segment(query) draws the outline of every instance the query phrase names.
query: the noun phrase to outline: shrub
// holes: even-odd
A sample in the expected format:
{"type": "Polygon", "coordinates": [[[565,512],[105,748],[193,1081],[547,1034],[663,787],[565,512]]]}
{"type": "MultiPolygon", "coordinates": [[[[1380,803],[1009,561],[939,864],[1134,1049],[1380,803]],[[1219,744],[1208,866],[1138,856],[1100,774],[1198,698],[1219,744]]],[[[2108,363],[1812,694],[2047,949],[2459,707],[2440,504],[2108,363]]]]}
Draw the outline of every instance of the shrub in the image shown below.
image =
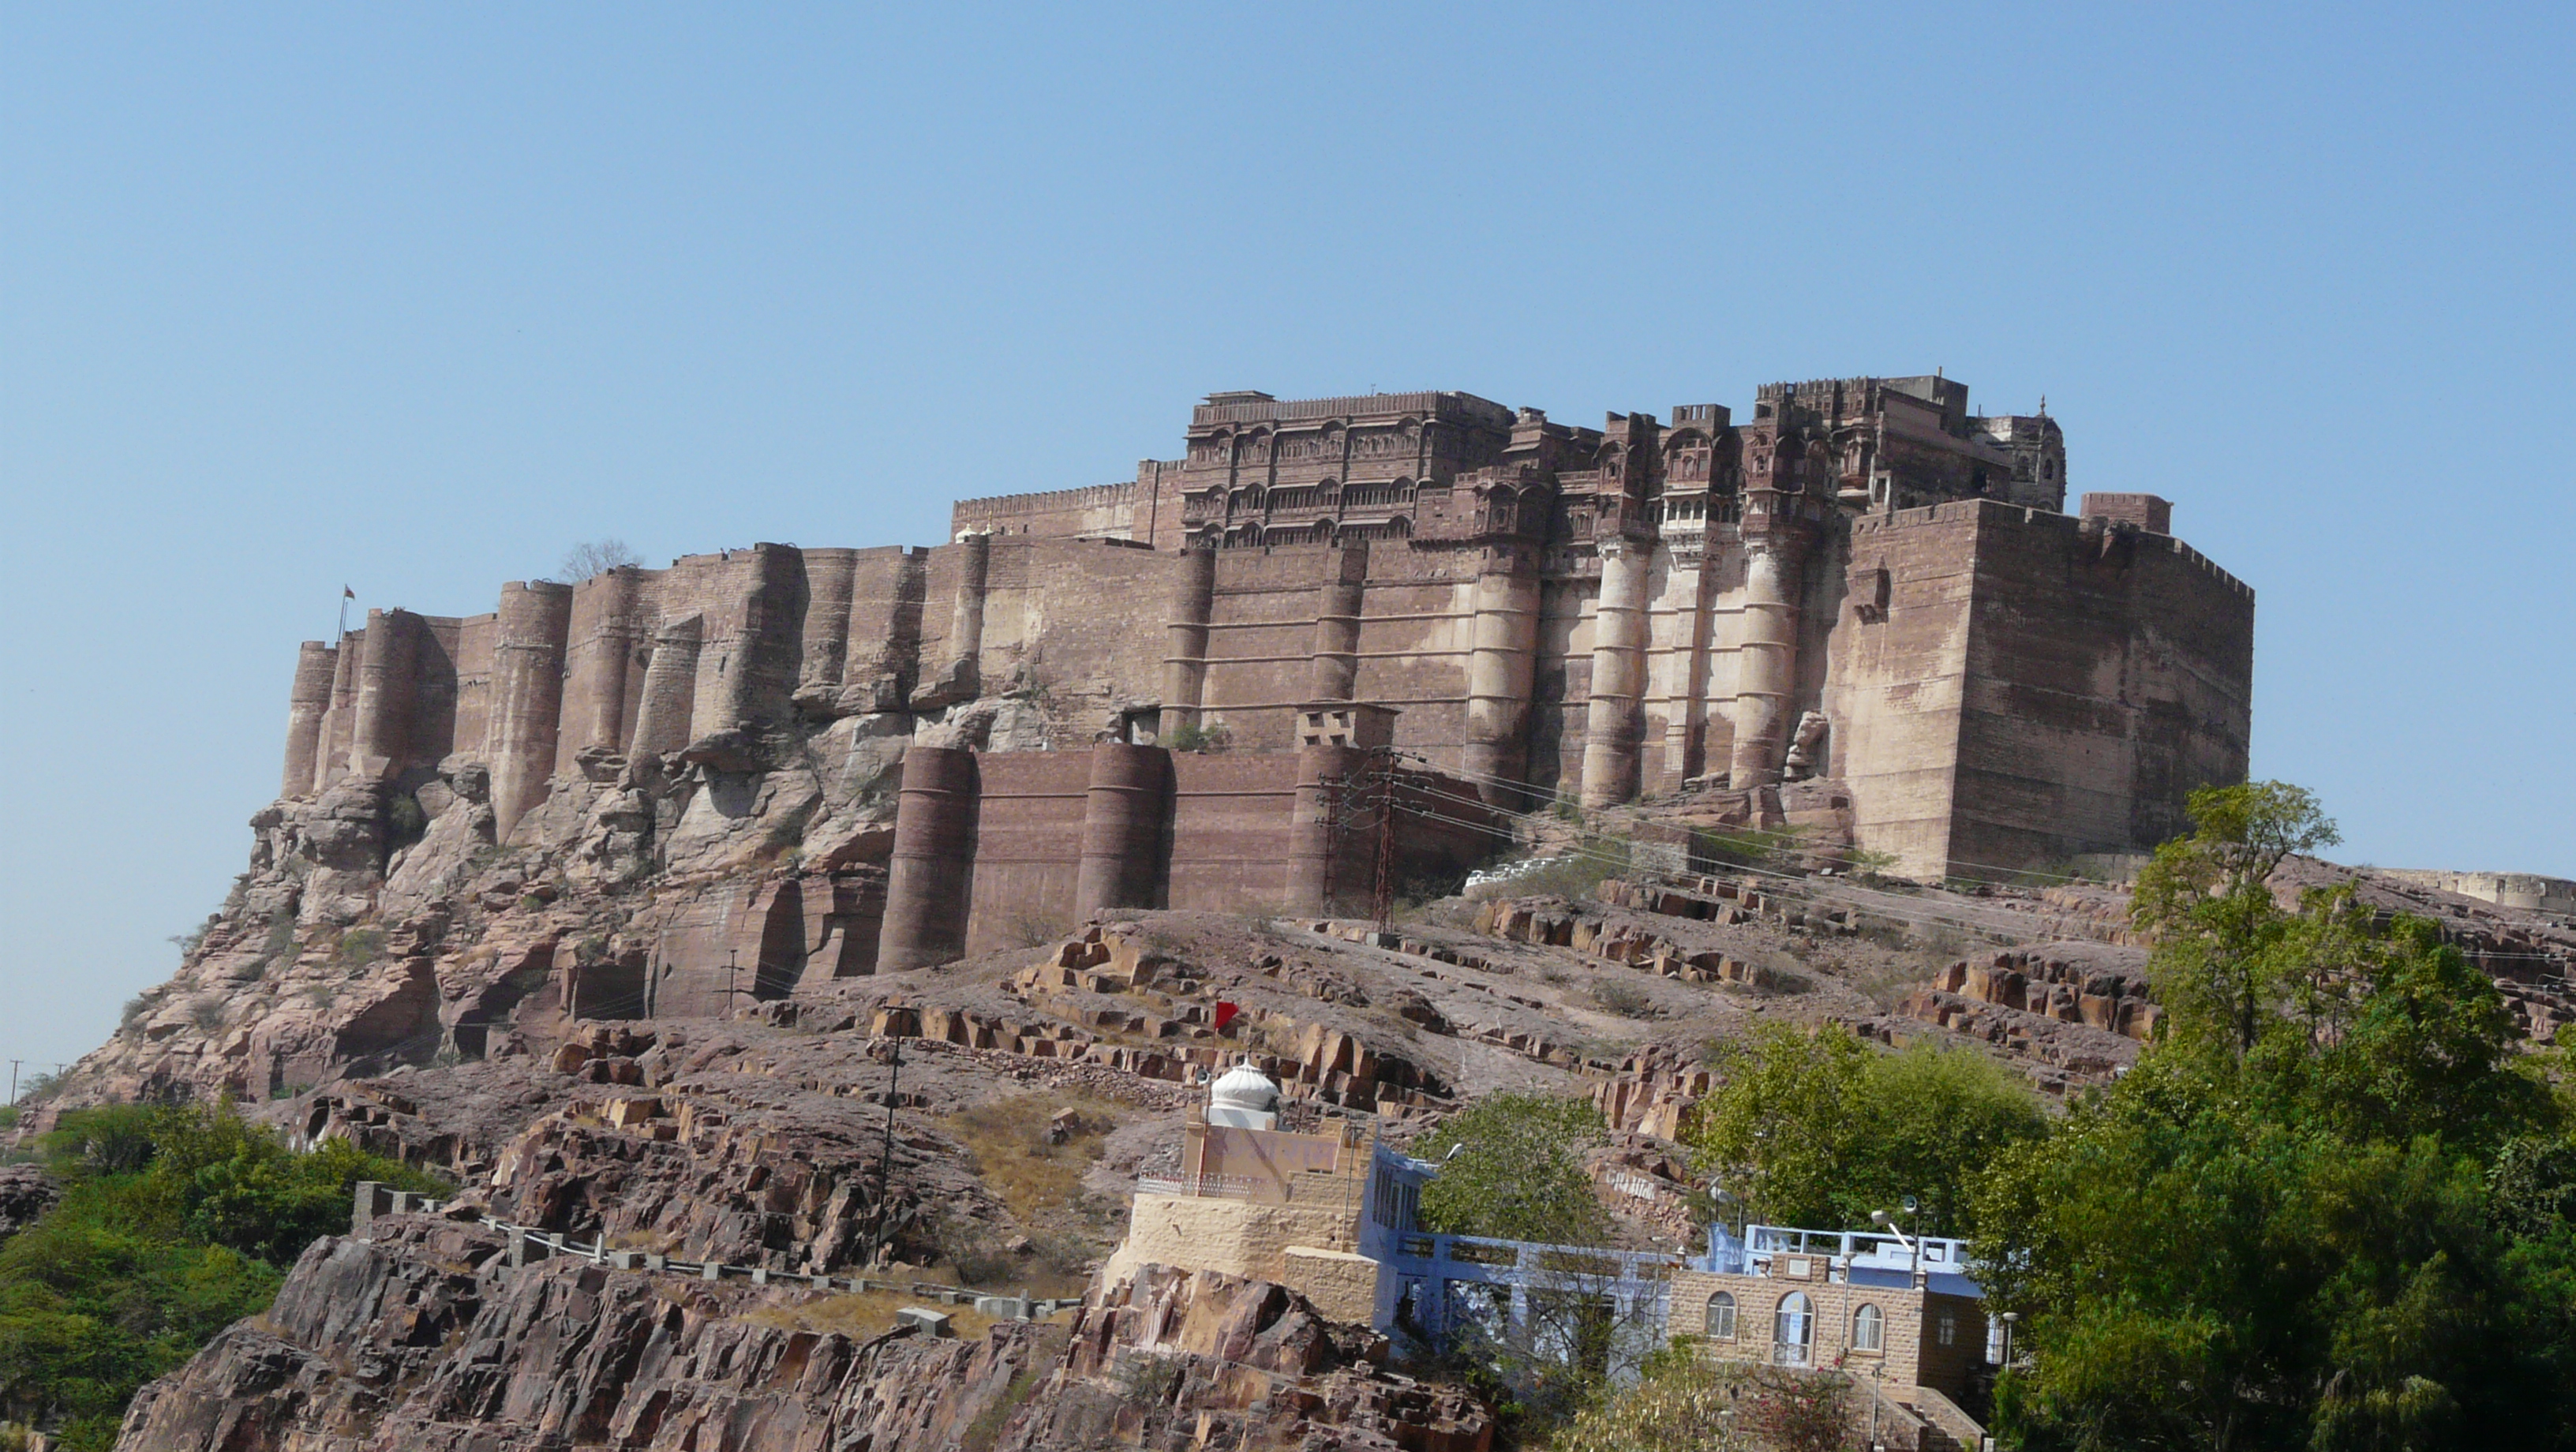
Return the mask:
{"type": "Polygon", "coordinates": [[[1853,879],[1874,885],[1884,879],[1901,859],[1895,853],[1854,847],[1846,851],[1843,855],[1853,879]]]}
{"type": "MultiPolygon", "coordinates": [[[[1643,1369],[1638,1383],[1588,1406],[1551,1444],[1552,1452],[1660,1452],[1680,1448],[1713,1448],[1739,1444],[1740,1397],[1745,1387],[1745,1373],[1738,1367],[1705,1363],[1685,1348],[1682,1355],[1657,1354],[1643,1369]]],[[[1686,1338],[1675,1338],[1674,1346],[1681,1349],[1686,1338]]]]}
{"type": "Polygon", "coordinates": [[[1204,724],[1194,723],[1184,724],[1173,731],[1167,744],[1170,750],[1177,752],[1204,753],[1224,752],[1231,744],[1231,731],[1224,723],[1219,721],[1204,724]]]}
{"type": "Polygon", "coordinates": [[[288,1264],[318,1235],[346,1231],[354,1182],[367,1178],[425,1192],[442,1188],[428,1176],[336,1140],[304,1155],[224,1107],[113,1106],[67,1113],[38,1148],[67,1191],[57,1208],[0,1246],[0,1417],[24,1421],[60,1418],[63,1446],[83,1452],[113,1445],[124,1406],[139,1385],[176,1367],[225,1326],[266,1309],[288,1264]]]}
{"type": "Polygon", "coordinates": [[[1007,946],[1023,949],[1037,948],[1064,936],[1068,926],[1061,917],[1033,903],[1025,903],[1008,911],[1001,926],[1003,939],[1007,946]]]}
{"type": "Polygon", "coordinates": [[[429,820],[426,812],[412,793],[396,793],[388,803],[388,847],[397,849],[416,843],[426,834],[429,820]]]}
{"type": "Polygon", "coordinates": [[[1625,1018],[1646,1019],[1661,1017],[1661,1012],[1649,996],[1633,985],[1613,976],[1604,976],[1595,980],[1589,992],[1596,1005],[1605,1011],[1625,1018]]]}
{"type": "Polygon", "coordinates": [[[337,947],[338,957],[351,968],[361,968],[372,962],[382,949],[383,936],[380,929],[363,927],[348,930],[341,935],[337,947]]]}

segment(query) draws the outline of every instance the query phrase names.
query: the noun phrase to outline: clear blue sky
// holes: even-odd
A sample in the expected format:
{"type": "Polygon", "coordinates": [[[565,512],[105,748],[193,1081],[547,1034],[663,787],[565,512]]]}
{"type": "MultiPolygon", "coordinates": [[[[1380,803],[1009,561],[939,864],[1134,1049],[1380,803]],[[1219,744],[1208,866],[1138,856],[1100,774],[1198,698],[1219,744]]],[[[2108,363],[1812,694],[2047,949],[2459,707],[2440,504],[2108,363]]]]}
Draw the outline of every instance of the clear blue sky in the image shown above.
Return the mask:
{"type": "Polygon", "coordinates": [[[762,540],[841,545],[935,541],[951,497],[1109,482],[1176,448],[1190,401],[1213,389],[1461,388],[1572,420],[1714,398],[1744,409],[1763,380],[1943,368],[1993,412],[2048,406],[2068,430],[2074,487],[2169,495],[2178,532],[2259,590],[2255,771],[2315,786],[2346,827],[2348,860],[2576,873],[2571,655],[2571,23],[2565,6],[966,6],[18,6],[0,11],[0,781],[0,1054],[50,1064],[93,1047],[244,865],[248,816],[274,792],[295,643],[330,631],[344,580],[370,605],[471,614],[587,537],[621,535],[652,559],[762,540]]]}

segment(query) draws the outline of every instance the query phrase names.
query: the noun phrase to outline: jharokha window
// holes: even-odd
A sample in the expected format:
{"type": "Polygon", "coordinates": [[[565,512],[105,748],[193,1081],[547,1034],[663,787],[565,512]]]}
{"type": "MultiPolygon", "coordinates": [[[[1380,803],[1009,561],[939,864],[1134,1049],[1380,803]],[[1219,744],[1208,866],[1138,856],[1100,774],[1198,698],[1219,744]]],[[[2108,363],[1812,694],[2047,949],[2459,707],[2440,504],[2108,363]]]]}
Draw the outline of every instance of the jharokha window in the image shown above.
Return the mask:
{"type": "Polygon", "coordinates": [[[1872,1352],[1883,1352],[1884,1320],[1882,1311],[1875,1305],[1865,1304],[1855,1309],[1852,1325],[1851,1346],[1855,1351],[1872,1352]]]}
{"type": "Polygon", "coordinates": [[[1714,1340],[1733,1340],[1736,1336],[1736,1303],[1732,1295],[1722,1291],[1712,1295],[1709,1300],[1705,1322],[1705,1335],[1714,1340]]]}

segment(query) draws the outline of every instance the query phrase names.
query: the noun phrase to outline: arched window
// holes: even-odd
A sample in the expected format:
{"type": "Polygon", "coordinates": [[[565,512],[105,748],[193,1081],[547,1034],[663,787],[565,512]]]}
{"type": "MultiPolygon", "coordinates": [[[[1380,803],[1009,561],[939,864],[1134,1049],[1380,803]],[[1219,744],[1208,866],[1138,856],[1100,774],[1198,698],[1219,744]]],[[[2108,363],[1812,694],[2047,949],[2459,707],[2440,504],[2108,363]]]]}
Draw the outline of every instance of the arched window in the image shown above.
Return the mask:
{"type": "Polygon", "coordinates": [[[1878,1352],[1883,1351],[1884,1321],[1882,1310],[1874,1305],[1864,1304],[1857,1308],[1853,1315],[1851,1345],[1855,1351],[1878,1352]]]}
{"type": "Polygon", "coordinates": [[[1705,1321],[1705,1336],[1715,1340],[1733,1340],[1736,1336],[1736,1302],[1731,1294],[1722,1291],[1714,1294],[1709,1298],[1705,1321]]]}
{"type": "Polygon", "coordinates": [[[1774,1340],[1774,1363],[1801,1367],[1810,1363],[1813,1328],[1812,1302],[1803,1292],[1792,1292],[1779,1302],[1775,1315],[1774,1340]]]}

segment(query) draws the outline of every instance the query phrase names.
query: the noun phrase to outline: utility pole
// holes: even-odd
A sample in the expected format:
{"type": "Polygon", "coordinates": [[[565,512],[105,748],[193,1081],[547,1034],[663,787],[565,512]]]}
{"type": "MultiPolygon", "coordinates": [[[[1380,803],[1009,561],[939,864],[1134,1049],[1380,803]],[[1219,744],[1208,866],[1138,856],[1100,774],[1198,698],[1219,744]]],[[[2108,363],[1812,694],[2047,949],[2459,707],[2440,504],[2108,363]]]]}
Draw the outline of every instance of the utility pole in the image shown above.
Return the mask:
{"type": "Polygon", "coordinates": [[[1396,764],[1391,751],[1381,748],[1378,758],[1380,811],[1373,894],[1373,912],[1379,933],[1391,932],[1394,895],[1395,815],[1396,764]]]}
{"type": "Polygon", "coordinates": [[[735,1009],[736,950],[729,947],[727,968],[728,972],[727,994],[725,1008],[727,1019],[731,1018],[735,1009]]]}
{"type": "Polygon", "coordinates": [[[1336,901],[1334,868],[1342,836],[1352,825],[1349,812],[1348,778],[1336,773],[1325,775],[1319,783],[1323,797],[1322,804],[1326,826],[1324,834],[1323,905],[1327,912],[1332,911],[1336,901]]]}
{"type": "Polygon", "coordinates": [[[885,1102],[886,1111],[877,1190],[876,1222],[871,1238],[871,1249],[867,1263],[873,1266],[885,1248],[887,1222],[890,1211],[889,1194],[891,1154],[902,1059],[902,1037],[891,1037],[889,1041],[891,1048],[891,1071],[885,1102]]]}
{"type": "Polygon", "coordinates": [[[16,1087],[21,1060],[13,1058],[10,1062],[10,1083],[8,1103],[13,1107],[17,1101],[17,1092],[16,1087]]]}

